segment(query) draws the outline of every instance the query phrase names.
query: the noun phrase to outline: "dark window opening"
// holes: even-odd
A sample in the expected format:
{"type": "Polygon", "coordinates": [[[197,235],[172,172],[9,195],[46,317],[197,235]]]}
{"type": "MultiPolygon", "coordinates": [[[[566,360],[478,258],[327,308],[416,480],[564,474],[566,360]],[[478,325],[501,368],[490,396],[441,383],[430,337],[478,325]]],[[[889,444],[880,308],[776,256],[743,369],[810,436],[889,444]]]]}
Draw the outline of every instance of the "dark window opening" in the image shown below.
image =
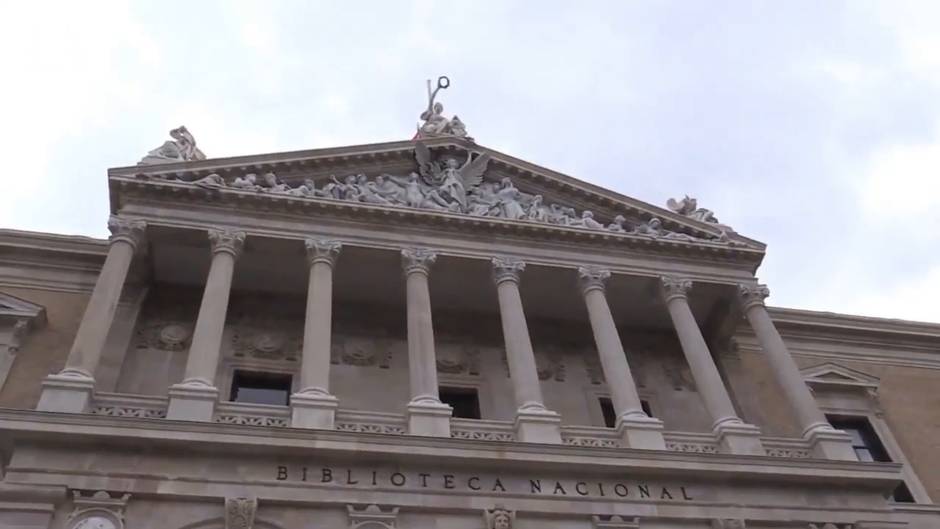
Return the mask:
{"type": "Polygon", "coordinates": [[[892,495],[893,501],[903,503],[916,503],[911,493],[905,484],[903,482],[897,486],[892,495]]]}
{"type": "Polygon", "coordinates": [[[828,421],[834,428],[845,431],[852,439],[852,446],[859,460],[865,462],[892,462],[886,450],[867,419],[863,417],[827,416],[828,421]]]}
{"type": "Polygon", "coordinates": [[[439,387],[440,400],[444,403],[450,405],[453,409],[453,417],[457,418],[472,419],[481,419],[478,394],[476,388],[458,387],[439,387]]]}
{"type": "MultiPolygon", "coordinates": [[[[599,397],[598,401],[600,405],[604,421],[605,427],[612,428],[616,427],[616,423],[617,415],[612,403],[612,400],[608,397],[599,397]]],[[[653,415],[649,403],[645,400],[641,400],[641,405],[642,409],[647,416],[653,417],[653,415]]]]}
{"type": "Polygon", "coordinates": [[[245,371],[236,370],[233,375],[230,400],[234,402],[274,405],[288,405],[291,390],[292,376],[288,374],[245,371]]]}

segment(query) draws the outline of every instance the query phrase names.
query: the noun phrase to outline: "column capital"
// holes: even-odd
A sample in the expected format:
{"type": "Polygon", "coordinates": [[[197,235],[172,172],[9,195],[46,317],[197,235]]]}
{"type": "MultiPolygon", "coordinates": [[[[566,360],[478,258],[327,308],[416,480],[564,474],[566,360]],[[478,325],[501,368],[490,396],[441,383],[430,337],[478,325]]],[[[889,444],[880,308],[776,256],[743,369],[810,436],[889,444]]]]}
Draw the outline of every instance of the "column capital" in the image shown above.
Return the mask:
{"type": "Polygon", "coordinates": [[[139,220],[123,218],[115,215],[111,215],[108,221],[108,229],[112,234],[109,240],[111,244],[118,241],[124,241],[130,244],[136,252],[136,248],[143,242],[146,228],[146,222],[139,220]]]}
{"type": "Polygon", "coordinates": [[[739,298],[741,302],[742,306],[745,311],[756,305],[764,305],[764,300],[770,293],[769,289],[766,285],[760,284],[738,284],[738,290],[739,298]]]}
{"type": "Polygon", "coordinates": [[[328,240],[308,238],[304,241],[309,266],[319,262],[327,264],[332,268],[335,264],[340,252],[342,248],[341,242],[334,240],[328,240]]]}
{"type": "Polygon", "coordinates": [[[611,270],[597,266],[580,266],[578,270],[579,281],[584,294],[594,289],[604,291],[607,280],[611,277],[611,270]]]}
{"type": "Polygon", "coordinates": [[[401,250],[402,262],[404,269],[406,275],[413,273],[421,273],[428,275],[431,267],[437,259],[437,253],[430,249],[426,248],[407,248],[401,250]]]}
{"type": "Polygon", "coordinates": [[[228,253],[237,258],[241,253],[246,235],[244,231],[239,231],[224,229],[208,229],[208,236],[213,254],[220,253],[228,253]]]}
{"type": "Polygon", "coordinates": [[[492,263],[494,275],[494,281],[498,285],[505,281],[510,281],[517,283],[520,281],[521,275],[525,268],[525,262],[520,259],[511,257],[498,256],[492,258],[492,263]]]}
{"type": "Polygon", "coordinates": [[[687,299],[688,291],[692,288],[693,283],[690,279],[673,276],[661,276],[660,280],[663,296],[667,303],[673,299],[680,298],[687,299]]]}

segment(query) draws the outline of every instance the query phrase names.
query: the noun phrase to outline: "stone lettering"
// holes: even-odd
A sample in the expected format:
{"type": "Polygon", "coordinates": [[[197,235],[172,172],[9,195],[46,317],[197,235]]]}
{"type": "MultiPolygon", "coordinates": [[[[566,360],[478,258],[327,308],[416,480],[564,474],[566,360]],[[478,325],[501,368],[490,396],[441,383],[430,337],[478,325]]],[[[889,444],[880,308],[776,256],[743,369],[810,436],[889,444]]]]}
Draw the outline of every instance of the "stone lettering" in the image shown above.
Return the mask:
{"type": "Polygon", "coordinates": [[[684,487],[680,487],[682,494],[684,500],[691,501],[693,498],[688,495],[686,491],[686,488],[683,486],[684,487]]]}
{"type": "Polygon", "coordinates": [[[468,488],[475,491],[482,490],[479,484],[480,478],[476,476],[468,478],[467,484],[468,488]]]}
{"type": "Polygon", "coordinates": [[[424,473],[420,473],[419,476],[421,479],[422,483],[422,487],[427,487],[427,478],[430,477],[430,474],[424,473]]]}
{"type": "Polygon", "coordinates": [[[445,474],[443,477],[444,481],[443,480],[444,485],[443,485],[445,489],[453,489],[455,488],[454,481],[454,476],[449,474],[445,474]]]}
{"type": "Polygon", "coordinates": [[[288,476],[288,470],[286,466],[278,466],[277,469],[277,475],[276,479],[279,480],[286,480],[288,476]]]}
{"type": "Polygon", "coordinates": [[[604,483],[598,483],[599,496],[604,497],[605,495],[603,484],[604,483]]]}
{"type": "Polygon", "coordinates": [[[354,485],[359,483],[359,481],[357,480],[352,480],[352,471],[351,469],[347,469],[347,477],[346,484],[350,485],[354,485]]]}
{"type": "Polygon", "coordinates": [[[553,495],[558,494],[559,492],[563,495],[567,494],[560,482],[556,481],[556,483],[555,487],[553,491],[553,495]]]}
{"type": "Polygon", "coordinates": [[[642,498],[649,498],[650,496],[649,489],[647,485],[639,485],[638,487],[641,499],[642,498]]]}
{"type": "Polygon", "coordinates": [[[660,499],[673,499],[673,497],[665,487],[663,487],[662,490],[661,494],[660,499]]]}
{"type": "Polygon", "coordinates": [[[496,478],[496,479],[493,486],[492,491],[496,491],[499,490],[502,492],[506,492],[506,490],[499,478],[496,478]]]}
{"type": "Polygon", "coordinates": [[[324,483],[332,482],[332,469],[328,468],[322,468],[321,473],[321,482],[324,483]]]}
{"type": "Polygon", "coordinates": [[[303,467],[302,470],[302,476],[301,481],[307,481],[308,468],[307,467],[303,467]]]}
{"type": "Polygon", "coordinates": [[[620,483],[617,483],[614,487],[614,491],[617,496],[624,497],[628,496],[628,490],[626,486],[620,483]]]}
{"type": "Polygon", "coordinates": [[[582,496],[584,496],[588,495],[588,493],[587,486],[585,482],[577,482],[575,485],[575,489],[576,493],[582,496]]]}
{"type": "Polygon", "coordinates": [[[533,480],[529,479],[530,487],[530,492],[533,493],[541,493],[542,490],[541,485],[541,480],[533,480]]]}
{"type": "Polygon", "coordinates": [[[404,486],[406,482],[406,477],[403,473],[395,472],[390,476],[390,480],[393,485],[398,486],[404,486]]]}

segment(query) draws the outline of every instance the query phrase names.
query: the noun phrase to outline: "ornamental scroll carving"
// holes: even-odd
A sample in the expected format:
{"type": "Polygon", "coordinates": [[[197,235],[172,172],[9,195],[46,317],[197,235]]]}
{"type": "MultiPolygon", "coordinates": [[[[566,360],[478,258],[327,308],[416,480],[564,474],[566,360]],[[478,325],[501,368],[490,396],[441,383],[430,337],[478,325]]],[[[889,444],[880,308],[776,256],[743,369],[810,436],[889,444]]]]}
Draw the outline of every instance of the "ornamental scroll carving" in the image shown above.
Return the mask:
{"type": "Polygon", "coordinates": [[[347,505],[347,509],[349,520],[349,529],[396,529],[397,521],[397,517],[399,509],[395,507],[385,510],[375,504],[371,504],[361,509],[358,509],[351,505],[347,505]]]}
{"type": "Polygon", "coordinates": [[[225,503],[225,529],[253,529],[258,503],[256,498],[237,497],[235,498],[226,498],[225,503]]]}

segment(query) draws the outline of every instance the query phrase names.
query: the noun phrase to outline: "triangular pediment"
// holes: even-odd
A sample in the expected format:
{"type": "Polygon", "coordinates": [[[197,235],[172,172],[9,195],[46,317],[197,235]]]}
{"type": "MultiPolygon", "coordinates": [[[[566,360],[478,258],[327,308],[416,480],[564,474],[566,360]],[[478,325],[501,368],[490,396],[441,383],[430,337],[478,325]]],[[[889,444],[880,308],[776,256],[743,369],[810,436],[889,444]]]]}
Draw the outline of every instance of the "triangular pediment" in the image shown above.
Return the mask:
{"type": "Polygon", "coordinates": [[[877,388],[880,382],[878,377],[834,363],[827,363],[800,370],[807,384],[822,386],[837,386],[871,388],[877,388]]]}
{"type": "Polygon", "coordinates": [[[468,216],[479,219],[593,233],[587,236],[622,236],[680,245],[706,245],[721,248],[755,251],[762,256],[765,245],[735,233],[730,227],[714,222],[709,212],[683,202],[675,211],[662,208],[516,158],[461,138],[437,138],[433,139],[229,158],[111,169],[111,177],[122,176],[147,181],[160,180],[190,184],[209,190],[351,203],[364,208],[402,208],[446,215],[468,216]]]}
{"type": "Polygon", "coordinates": [[[0,292],[0,320],[11,321],[27,321],[32,327],[40,326],[45,323],[46,317],[44,307],[28,301],[0,292]]]}

